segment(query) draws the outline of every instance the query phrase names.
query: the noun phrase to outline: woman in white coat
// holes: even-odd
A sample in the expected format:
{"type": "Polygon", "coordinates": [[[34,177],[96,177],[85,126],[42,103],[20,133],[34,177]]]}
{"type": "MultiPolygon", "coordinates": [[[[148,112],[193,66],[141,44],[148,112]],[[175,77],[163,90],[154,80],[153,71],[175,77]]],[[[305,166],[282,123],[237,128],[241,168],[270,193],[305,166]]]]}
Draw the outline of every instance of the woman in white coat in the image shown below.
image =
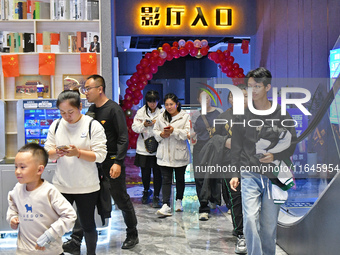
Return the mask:
{"type": "Polygon", "coordinates": [[[151,90],[146,93],[145,98],[146,102],[144,106],[139,109],[136,114],[132,126],[132,130],[136,133],[140,134],[137,141],[136,154],[134,164],[141,168],[142,181],[144,189],[143,193],[142,202],[144,204],[150,203],[149,202],[152,191],[150,188],[151,173],[151,169],[153,169],[153,183],[154,187],[153,206],[155,208],[160,208],[161,204],[159,199],[159,195],[161,188],[162,182],[162,178],[159,166],[157,165],[156,152],[148,152],[145,147],[144,140],[145,140],[155,135],[153,133],[153,128],[155,123],[158,116],[163,113],[163,109],[159,103],[160,98],[158,92],[154,90],[151,90]]]}
{"type": "Polygon", "coordinates": [[[190,130],[190,118],[188,113],[181,109],[181,105],[176,95],[171,92],[164,97],[165,109],[164,113],[159,116],[154,126],[154,134],[156,139],[159,143],[156,156],[157,158],[157,163],[160,167],[163,179],[162,189],[163,201],[163,205],[161,209],[157,211],[157,214],[165,216],[172,216],[170,205],[171,189],[173,171],[175,171],[176,185],[176,198],[175,211],[179,212],[183,211],[182,202],[185,186],[185,170],[190,161],[190,154],[187,141],[190,130]]]}

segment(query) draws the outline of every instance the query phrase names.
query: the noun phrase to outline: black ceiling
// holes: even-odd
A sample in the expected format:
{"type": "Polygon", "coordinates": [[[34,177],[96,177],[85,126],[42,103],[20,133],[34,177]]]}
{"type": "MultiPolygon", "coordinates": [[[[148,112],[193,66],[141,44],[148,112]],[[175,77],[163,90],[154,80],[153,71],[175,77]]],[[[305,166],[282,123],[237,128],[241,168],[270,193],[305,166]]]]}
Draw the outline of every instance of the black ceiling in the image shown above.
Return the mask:
{"type": "MultiPolygon", "coordinates": [[[[183,39],[186,41],[191,40],[193,41],[197,39],[200,40],[206,39],[208,42],[210,48],[214,46],[219,43],[241,43],[243,39],[239,38],[236,39],[232,37],[206,37],[208,36],[200,37],[182,37],[184,36],[176,37],[167,37],[161,36],[163,37],[155,36],[131,36],[130,47],[130,49],[146,49],[162,47],[163,43],[169,43],[172,47],[172,43],[175,41],[180,41],[178,40],[183,39]]],[[[245,39],[249,40],[249,37],[245,39]]]]}

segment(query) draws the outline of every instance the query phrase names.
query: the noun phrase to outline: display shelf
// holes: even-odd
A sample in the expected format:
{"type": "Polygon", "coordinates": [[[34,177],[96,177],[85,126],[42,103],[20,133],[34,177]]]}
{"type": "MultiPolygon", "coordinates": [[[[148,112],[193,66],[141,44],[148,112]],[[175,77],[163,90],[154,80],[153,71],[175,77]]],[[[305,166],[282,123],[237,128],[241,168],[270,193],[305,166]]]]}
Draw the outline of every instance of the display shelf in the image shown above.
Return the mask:
{"type": "MultiPolygon", "coordinates": [[[[67,32],[71,32],[75,33],[79,31],[86,32],[98,32],[99,38],[99,42],[101,42],[101,20],[65,20],[43,19],[24,19],[22,20],[0,20],[0,31],[20,33],[33,33],[35,41],[34,52],[30,52],[24,53],[20,52],[0,53],[0,55],[5,54],[17,54],[19,62],[19,70],[20,76],[29,75],[39,75],[39,52],[37,52],[36,37],[36,33],[50,32],[54,33],[67,32]]],[[[17,115],[17,103],[20,98],[16,98],[16,77],[5,78],[0,70],[0,99],[4,101],[5,105],[5,122],[6,158],[14,158],[17,152],[18,148],[17,115]]],[[[70,74],[81,75],[80,52],[57,52],[55,62],[55,75],[50,77],[50,98],[56,98],[60,92],[64,90],[63,81],[63,75],[70,74]]],[[[101,54],[97,52],[97,73],[102,74],[101,54]]],[[[49,1],[44,1],[53,4],[53,0],[49,1]]],[[[99,0],[99,11],[101,9],[99,0]]],[[[0,67],[2,65],[0,56],[0,67]]],[[[100,12],[98,17],[101,17],[100,12]]]]}

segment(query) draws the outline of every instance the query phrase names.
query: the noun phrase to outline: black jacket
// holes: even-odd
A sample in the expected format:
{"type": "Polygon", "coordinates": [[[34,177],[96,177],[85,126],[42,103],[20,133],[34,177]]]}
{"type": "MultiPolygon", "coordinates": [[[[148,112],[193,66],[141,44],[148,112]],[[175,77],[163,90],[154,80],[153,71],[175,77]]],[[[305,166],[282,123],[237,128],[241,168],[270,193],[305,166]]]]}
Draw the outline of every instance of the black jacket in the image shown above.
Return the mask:
{"type": "MultiPolygon", "coordinates": [[[[258,166],[256,172],[267,175],[270,179],[277,178],[269,172],[264,173],[260,167],[261,164],[258,159],[254,156],[256,153],[256,149],[255,145],[258,141],[262,129],[251,126],[260,126],[264,123],[263,127],[267,130],[271,130],[270,127],[275,126],[278,128],[286,128],[292,135],[290,148],[274,154],[274,160],[281,160],[286,159],[293,155],[296,145],[295,141],[297,139],[294,125],[295,123],[287,112],[283,117],[281,114],[281,107],[279,104],[277,108],[272,114],[264,116],[255,115],[246,108],[244,116],[238,115],[235,119],[234,125],[232,127],[232,132],[233,136],[231,144],[231,164],[238,169],[242,166],[258,166]],[[288,126],[294,126],[292,127],[286,127],[288,126]],[[282,124],[283,121],[284,127],[282,124]]],[[[240,177],[240,171],[233,173],[233,177],[240,177]]]]}

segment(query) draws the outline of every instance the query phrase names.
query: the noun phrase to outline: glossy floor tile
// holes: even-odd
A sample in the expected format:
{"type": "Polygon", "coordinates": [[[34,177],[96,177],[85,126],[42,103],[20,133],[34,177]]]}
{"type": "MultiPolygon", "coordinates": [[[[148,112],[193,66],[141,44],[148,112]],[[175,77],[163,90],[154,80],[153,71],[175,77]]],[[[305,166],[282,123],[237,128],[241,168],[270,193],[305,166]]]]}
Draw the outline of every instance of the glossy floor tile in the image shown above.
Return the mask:
{"type": "MultiPolygon", "coordinates": [[[[97,250],[97,254],[101,255],[116,254],[167,254],[171,255],[180,254],[235,254],[234,251],[236,241],[236,237],[232,236],[232,226],[230,216],[226,213],[227,209],[225,206],[219,206],[215,210],[211,210],[211,216],[209,220],[204,222],[198,220],[198,203],[194,186],[187,186],[185,190],[185,196],[183,200],[183,204],[184,212],[173,212],[173,217],[162,218],[158,217],[155,213],[157,209],[151,207],[151,204],[147,205],[141,204],[140,199],[143,189],[139,186],[133,186],[128,189],[134,203],[138,221],[138,227],[140,243],[134,248],[130,250],[122,250],[120,247],[125,238],[125,225],[122,218],[121,211],[115,209],[112,211],[111,226],[109,230],[102,230],[99,238],[100,242],[108,240],[106,244],[99,244],[97,250]]],[[[0,242],[0,255],[15,254],[15,248],[3,248],[4,238],[0,242]]],[[[282,255],[287,254],[277,247],[277,254],[282,255]]],[[[82,254],[86,254],[84,243],[82,246],[82,254]]]]}

